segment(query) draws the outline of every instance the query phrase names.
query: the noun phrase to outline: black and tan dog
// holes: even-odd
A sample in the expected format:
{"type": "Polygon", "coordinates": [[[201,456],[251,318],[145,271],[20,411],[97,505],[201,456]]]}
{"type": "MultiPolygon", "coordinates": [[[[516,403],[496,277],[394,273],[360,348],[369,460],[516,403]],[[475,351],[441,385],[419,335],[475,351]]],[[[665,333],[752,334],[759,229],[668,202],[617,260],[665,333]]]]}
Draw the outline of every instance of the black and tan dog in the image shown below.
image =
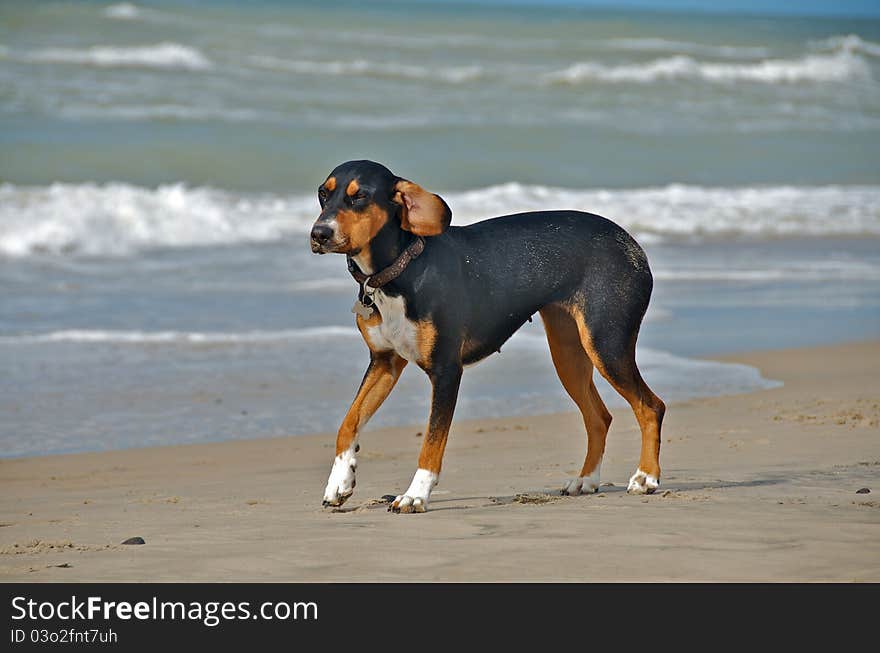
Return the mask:
{"type": "Polygon", "coordinates": [[[625,230],[603,217],[576,211],[541,211],[498,217],[464,227],[450,227],[451,210],[440,197],[370,161],[350,161],[335,168],[317,190],[322,211],[310,234],[313,253],[346,253],[350,271],[360,285],[356,323],[370,351],[370,365],[338,433],[334,463],[324,495],[324,506],[340,506],[354,490],[358,433],[392,390],[407,362],[414,362],[428,374],[432,385],[430,417],[412,484],[390,504],[394,512],[424,512],[439,475],[463,368],[495,352],[537,311],[543,319],[552,359],[565,389],[580,408],[587,432],[587,453],[580,475],[564,486],[563,493],[596,492],[611,417],[592,380],[594,366],[631,405],[642,430],[640,463],[627,488],[632,493],[651,493],[659,487],[660,429],[666,406],[644,382],[634,360],[637,335],[652,292],[653,280],[644,251],[625,230]]]}

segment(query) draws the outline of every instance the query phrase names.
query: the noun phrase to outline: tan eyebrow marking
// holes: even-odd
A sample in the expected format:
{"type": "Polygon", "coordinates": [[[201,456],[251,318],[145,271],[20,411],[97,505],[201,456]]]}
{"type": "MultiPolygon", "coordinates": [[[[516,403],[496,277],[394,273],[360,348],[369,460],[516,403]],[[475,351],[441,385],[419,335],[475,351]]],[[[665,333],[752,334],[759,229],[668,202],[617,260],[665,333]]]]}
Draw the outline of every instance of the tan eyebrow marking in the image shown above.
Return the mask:
{"type": "Polygon", "coordinates": [[[336,178],[331,176],[324,183],[325,189],[329,192],[333,192],[336,187],[336,178]]]}
{"type": "Polygon", "coordinates": [[[346,189],[346,195],[351,196],[355,195],[359,191],[359,186],[357,180],[353,179],[349,184],[346,189]]]}

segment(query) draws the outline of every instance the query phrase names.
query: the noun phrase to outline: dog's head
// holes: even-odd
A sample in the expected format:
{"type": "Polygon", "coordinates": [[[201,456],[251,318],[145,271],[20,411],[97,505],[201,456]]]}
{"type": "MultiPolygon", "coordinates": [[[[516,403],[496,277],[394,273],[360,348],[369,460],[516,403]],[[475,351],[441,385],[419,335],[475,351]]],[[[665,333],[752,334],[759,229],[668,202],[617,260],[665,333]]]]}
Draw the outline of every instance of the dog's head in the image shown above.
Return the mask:
{"type": "Polygon", "coordinates": [[[339,253],[356,254],[366,247],[382,230],[401,229],[420,236],[435,236],[443,232],[451,223],[451,211],[443,199],[414,183],[396,176],[383,165],[370,161],[363,160],[346,162],[336,167],[318,189],[318,197],[322,211],[311,231],[311,250],[316,253],[339,253]]]}

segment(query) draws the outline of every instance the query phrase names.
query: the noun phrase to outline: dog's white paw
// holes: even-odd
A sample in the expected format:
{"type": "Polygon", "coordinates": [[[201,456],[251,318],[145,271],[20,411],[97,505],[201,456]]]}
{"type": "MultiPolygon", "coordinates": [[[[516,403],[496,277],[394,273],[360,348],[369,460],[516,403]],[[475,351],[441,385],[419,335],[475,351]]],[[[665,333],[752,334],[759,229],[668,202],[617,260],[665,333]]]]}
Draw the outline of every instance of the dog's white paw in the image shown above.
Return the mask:
{"type": "Polygon", "coordinates": [[[561,493],[563,495],[575,496],[581,494],[588,494],[597,492],[599,487],[600,471],[600,465],[590,474],[586,476],[577,477],[571,480],[562,488],[561,493]]]}
{"type": "Polygon", "coordinates": [[[353,449],[349,449],[336,457],[324,492],[323,501],[323,507],[332,506],[337,507],[343,505],[348,498],[352,495],[356,484],[355,473],[357,462],[355,458],[353,449]]]}
{"type": "Polygon", "coordinates": [[[427,501],[420,497],[414,497],[407,495],[400,495],[394,500],[388,510],[397,513],[422,513],[427,511],[427,501]]]}
{"type": "Polygon", "coordinates": [[[422,469],[418,469],[414,476],[409,488],[403,495],[397,496],[393,502],[389,506],[388,510],[397,513],[421,513],[426,512],[430,494],[438,479],[438,475],[427,470],[422,469]]]}
{"type": "Polygon", "coordinates": [[[660,482],[658,478],[645,472],[638,468],[636,472],[630,479],[627,488],[627,492],[633,494],[652,494],[659,488],[660,482]]]}

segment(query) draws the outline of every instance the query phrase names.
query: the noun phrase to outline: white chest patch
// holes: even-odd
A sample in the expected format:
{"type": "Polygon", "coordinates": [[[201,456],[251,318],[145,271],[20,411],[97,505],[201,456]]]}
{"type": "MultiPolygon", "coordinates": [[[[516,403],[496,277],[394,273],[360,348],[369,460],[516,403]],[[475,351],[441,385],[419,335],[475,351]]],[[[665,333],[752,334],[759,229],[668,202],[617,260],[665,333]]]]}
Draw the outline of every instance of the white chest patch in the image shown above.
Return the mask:
{"type": "Polygon", "coordinates": [[[375,348],[381,350],[393,350],[402,357],[411,362],[416,362],[419,357],[419,353],[416,324],[406,318],[405,309],[405,301],[402,296],[392,297],[386,296],[380,289],[372,296],[383,321],[378,325],[369,327],[367,331],[371,345],[375,348]]]}

